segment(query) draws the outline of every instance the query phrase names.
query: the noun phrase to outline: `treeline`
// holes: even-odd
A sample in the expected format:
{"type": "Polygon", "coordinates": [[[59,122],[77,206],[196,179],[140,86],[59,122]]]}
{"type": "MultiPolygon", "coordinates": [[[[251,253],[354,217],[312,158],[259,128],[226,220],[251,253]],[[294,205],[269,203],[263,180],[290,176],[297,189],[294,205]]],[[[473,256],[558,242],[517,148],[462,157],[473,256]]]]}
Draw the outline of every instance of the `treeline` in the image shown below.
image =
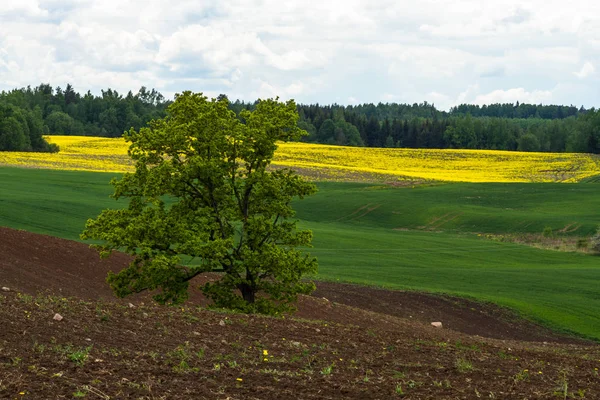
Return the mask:
{"type": "MultiPolygon", "coordinates": [[[[600,112],[572,106],[523,104],[459,105],[446,112],[436,109],[434,105],[425,102],[420,104],[379,103],[350,106],[335,105],[298,105],[300,127],[310,134],[302,140],[310,142],[339,145],[379,147],[488,149],[557,152],[585,152],[600,153],[600,112]]],[[[143,87],[135,94],[131,91],[124,95],[112,89],[103,90],[99,96],[89,92],[79,95],[70,84],[64,89],[42,84],[33,88],[29,87],[0,93],[0,150],[32,150],[49,151],[53,150],[41,137],[45,134],[81,135],[116,137],[132,127],[138,129],[151,120],[164,117],[166,108],[171,102],[154,89],[150,90],[143,87]]],[[[230,108],[239,114],[242,109],[252,109],[256,103],[230,102],[230,108]]]]}
{"type": "Polygon", "coordinates": [[[518,119],[487,117],[473,117],[469,114],[463,117],[433,118],[416,117],[404,120],[395,118],[380,121],[373,117],[368,119],[363,116],[350,114],[344,117],[334,115],[321,122],[305,119],[300,122],[300,126],[310,134],[304,139],[309,142],[355,146],[383,147],[481,149],[556,152],[581,152],[600,153],[600,111],[591,110],[577,117],[572,117],[565,119],[547,120],[534,118],[518,119]]]}
{"type": "Polygon", "coordinates": [[[586,112],[585,107],[578,108],[574,106],[550,105],[546,105],[522,104],[518,102],[515,104],[508,103],[502,104],[478,105],[464,104],[451,108],[449,114],[452,116],[465,115],[469,114],[475,117],[490,117],[527,119],[525,118],[552,119],[561,119],[579,115],[586,112]]]}
{"type": "Polygon", "coordinates": [[[150,90],[143,87],[135,94],[130,91],[125,96],[112,89],[103,90],[100,95],[94,95],[89,91],[81,96],[69,83],[64,90],[59,87],[55,89],[46,83],[33,88],[31,87],[0,92],[0,150],[41,151],[57,150],[46,143],[41,136],[45,134],[80,135],[115,137],[120,136],[132,127],[136,129],[146,125],[150,120],[164,117],[166,108],[170,102],[154,89],[150,90]]]}
{"type": "MultiPolygon", "coordinates": [[[[300,127],[310,133],[304,140],[309,142],[340,145],[378,147],[486,149],[555,152],[581,152],[600,153],[600,112],[572,106],[540,105],[523,104],[461,105],[453,108],[448,112],[438,111],[433,104],[424,103],[420,104],[367,104],[356,106],[326,105],[299,105],[300,127]]],[[[230,105],[237,112],[244,108],[252,108],[253,104],[236,101],[230,105]]]]}

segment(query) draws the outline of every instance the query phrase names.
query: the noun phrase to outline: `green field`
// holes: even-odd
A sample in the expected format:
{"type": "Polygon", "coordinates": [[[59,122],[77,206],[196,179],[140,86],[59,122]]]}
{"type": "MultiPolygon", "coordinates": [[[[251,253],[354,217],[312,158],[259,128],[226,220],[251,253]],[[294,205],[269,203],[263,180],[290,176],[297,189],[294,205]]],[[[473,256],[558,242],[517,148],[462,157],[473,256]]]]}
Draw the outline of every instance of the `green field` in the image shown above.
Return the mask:
{"type": "MultiPolygon", "coordinates": [[[[600,257],[538,249],[520,245],[487,240],[476,234],[540,233],[547,226],[556,231],[569,227],[563,235],[585,236],[591,234],[600,222],[600,184],[452,184],[402,188],[350,183],[321,183],[319,194],[296,204],[301,224],[312,228],[315,236],[313,253],[318,256],[320,264],[319,279],[347,281],[393,288],[408,288],[469,296],[511,307],[525,315],[559,329],[600,340],[600,257]]],[[[8,168],[0,168],[0,225],[77,240],[87,218],[94,217],[104,208],[120,206],[109,195],[112,189],[107,183],[114,174],[8,168]]]]}

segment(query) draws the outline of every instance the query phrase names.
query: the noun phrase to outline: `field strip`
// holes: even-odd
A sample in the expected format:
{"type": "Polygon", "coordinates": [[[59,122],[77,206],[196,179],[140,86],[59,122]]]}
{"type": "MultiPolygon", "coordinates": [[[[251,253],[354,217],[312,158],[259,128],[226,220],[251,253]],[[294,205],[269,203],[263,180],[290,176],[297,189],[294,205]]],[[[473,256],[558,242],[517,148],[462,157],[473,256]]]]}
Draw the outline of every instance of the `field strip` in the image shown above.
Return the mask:
{"type": "MultiPolygon", "coordinates": [[[[363,181],[391,181],[400,182],[425,181],[466,182],[559,182],[572,183],[584,180],[595,181],[600,174],[600,158],[594,155],[574,153],[534,153],[482,150],[366,148],[295,143],[280,143],[272,163],[274,167],[289,167],[314,180],[363,181]]],[[[0,165],[50,169],[79,170],[102,172],[129,172],[133,170],[133,166],[127,154],[128,144],[121,138],[108,138],[81,136],[49,136],[47,140],[60,146],[61,151],[57,153],[0,152],[0,165]]]]}

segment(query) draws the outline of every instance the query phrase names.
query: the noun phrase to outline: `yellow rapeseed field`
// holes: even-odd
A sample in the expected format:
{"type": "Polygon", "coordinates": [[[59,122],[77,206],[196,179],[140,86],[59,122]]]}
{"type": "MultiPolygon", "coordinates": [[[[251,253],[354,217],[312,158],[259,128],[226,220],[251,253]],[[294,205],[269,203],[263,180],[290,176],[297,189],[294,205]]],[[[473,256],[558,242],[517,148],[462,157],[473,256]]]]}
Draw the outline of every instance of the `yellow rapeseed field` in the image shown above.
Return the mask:
{"type": "Polygon", "coordinates": [[[58,144],[60,148],[60,153],[11,152],[0,152],[0,165],[8,165],[35,168],[116,172],[133,171],[133,166],[127,154],[128,144],[121,138],[107,138],[80,136],[48,136],[49,142],[58,144]]]}
{"type": "MultiPolygon", "coordinates": [[[[600,157],[586,154],[562,153],[537,153],[482,150],[392,149],[345,147],[298,143],[281,143],[272,165],[296,168],[301,173],[315,179],[331,180],[396,181],[434,180],[456,182],[576,182],[587,177],[600,174],[600,157]]],[[[49,136],[48,140],[59,145],[61,150],[58,154],[11,152],[0,152],[0,164],[36,168],[117,172],[133,171],[133,167],[127,155],[127,143],[121,138],[107,138],[72,136],[49,136]]]]}

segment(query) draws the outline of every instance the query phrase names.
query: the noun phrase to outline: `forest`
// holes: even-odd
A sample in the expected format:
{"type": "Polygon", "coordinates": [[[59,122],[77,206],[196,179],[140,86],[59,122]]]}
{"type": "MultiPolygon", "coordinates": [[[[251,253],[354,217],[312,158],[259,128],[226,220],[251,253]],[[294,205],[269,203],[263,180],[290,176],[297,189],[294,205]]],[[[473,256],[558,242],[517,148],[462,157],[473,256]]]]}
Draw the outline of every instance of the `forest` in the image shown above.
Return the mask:
{"type": "MultiPolygon", "coordinates": [[[[384,103],[349,106],[340,105],[298,104],[299,127],[309,132],[303,141],[336,145],[379,147],[488,149],[503,150],[600,153],[600,111],[581,107],[556,105],[512,104],[471,105],[462,104],[445,111],[438,110],[432,103],[411,104],[384,103]]],[[[140,88],[137,93],[122,94],[109,88],[96,95],[89,92],[80,95],[69,83],[64,89],[41,83],[38,87],[29,87],[0,92],[0,150],[17,151],[58,151],[56,147],[44,142],[44,134],[117,137],[130,128],[139,129],[151,120],[164,117],[166,108],[172,102],[154,89],[140,88]]],[[[252,109],[257,102],[230,101],[230,108],[238,114],[243,109],[252,109]]]]}

